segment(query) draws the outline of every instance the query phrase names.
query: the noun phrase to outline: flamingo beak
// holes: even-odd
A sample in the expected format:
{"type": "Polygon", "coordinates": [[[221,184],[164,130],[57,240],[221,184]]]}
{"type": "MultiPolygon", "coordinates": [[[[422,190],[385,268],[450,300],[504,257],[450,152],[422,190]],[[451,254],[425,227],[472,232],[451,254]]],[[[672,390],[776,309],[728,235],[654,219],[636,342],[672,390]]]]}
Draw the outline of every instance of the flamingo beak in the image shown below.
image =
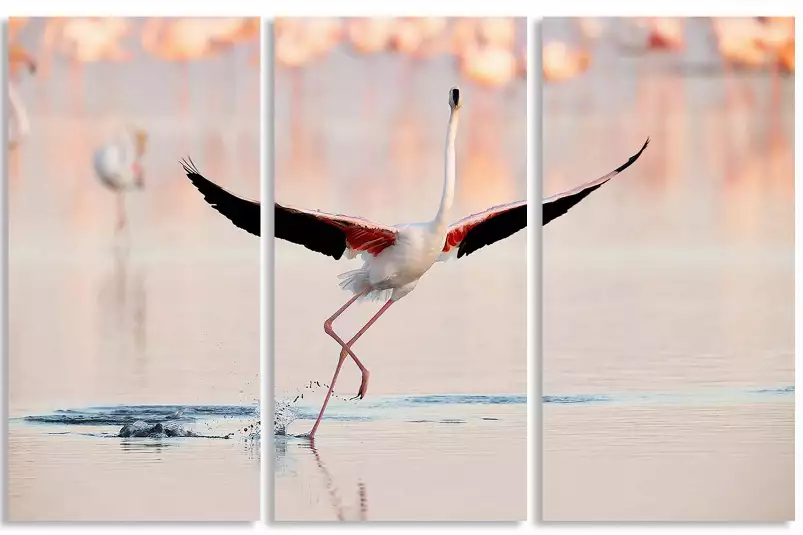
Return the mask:
{"type": "Polygon", "coordinates": [[[462,106],[462,102],[460,99],[460,91],[458,87],[451,87],[449,95],[449,103],[452,110],[457,110],[462,106]]]}
{"type": "Polygon", "coordinates": [[[138,158],[143,156],[147,148],[148,142],[148,135],[146,131],[140,130],[135,130],[136,152],[138,158]]]}

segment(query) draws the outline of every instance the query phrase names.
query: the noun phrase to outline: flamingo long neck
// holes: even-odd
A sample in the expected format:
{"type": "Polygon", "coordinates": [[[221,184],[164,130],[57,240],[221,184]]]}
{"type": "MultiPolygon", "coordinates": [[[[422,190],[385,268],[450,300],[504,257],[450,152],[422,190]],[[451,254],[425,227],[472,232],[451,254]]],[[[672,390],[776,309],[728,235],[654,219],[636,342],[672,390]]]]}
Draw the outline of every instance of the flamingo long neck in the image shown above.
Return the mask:
{"type": "Polygon", "coordinates": [[[15,138],[8,140],[13,144],[19,143],[28,133],[30,129],[27,113],[20,97],[16,89],[13,84],[8,84],[8,95],[11,106],[11,114],[16,123],[16,128],[17,130],[15,138]]]}
{"type": "Polygon", "coordinates": [[[455,160],[455,141],[459,115],[459,109],[454,109],[451,111],[447,134],[445,154],[445,173],[443,191],[439,209],[434,222],[438,228],[445,226],[454,200],[455,176],[456,167],[455,160]]]}

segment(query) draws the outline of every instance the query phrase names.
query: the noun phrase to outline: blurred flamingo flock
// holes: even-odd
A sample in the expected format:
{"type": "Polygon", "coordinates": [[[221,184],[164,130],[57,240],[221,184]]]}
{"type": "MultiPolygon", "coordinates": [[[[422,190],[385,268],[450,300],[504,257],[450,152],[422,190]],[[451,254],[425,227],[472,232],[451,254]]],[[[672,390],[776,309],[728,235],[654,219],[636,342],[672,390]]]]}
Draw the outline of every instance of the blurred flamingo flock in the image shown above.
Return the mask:
{"type": "Polygon", "coordinates": [[[100,152],[117,149],[121,139],[140,137],[146,142],[131,165],[143,170],[147,186],[129,205],[132,227],[153,237],[181,235],[198,240],[192,226],[206,221],[216,229],[214,218],[207,218],[202,201],[187,183],[177,159],[190,154],[211,176],[226,176],[227,185],[254,197],[259,197],[260,18],[47,18],[13,18],[9,20],[9,177],[11,217],[19,231],[27,234],[19,243],[26,246],[43,235],[41,226],[67,222],[66,229],[75,228],[81,241],[107,237],[114,224],[114,210],[120,210],[113,194],[98,186],[121,182],[113,177],[97,176],[92,157],[100,152]],[[20,208],[29,194],[37,197],[45,213],[27,215],[20,208]]]}
{"type": "Polygon", "coordinates": [[[275,22],[275,59],[278,67],[288,69],[300,68],[321,60],[337,47],[343,46],[356,55],[369,55],[383,53],[395,53],[419,61],[442,55],[452,56],[455,66],[465,78],[479,85],[491,88],[505,87],[526,76],[526,31],[517,27],[515,18],[486,18],[402,17],[398,18],[277,18],[275,22]]]}
{"type": "MultiPolygon", "coordinates": [[[[722,61],[718,66],[706,66],[716,71],[718,67],[722,69],[770,70],[775,73],[793,73],[795,54],[794,17],[745,17],[735,18],[713,17],[707,19],[713,39],[711,44],[722,61]]],[[[558,83],[581,75],[586,72],[592,62],[591,46],[595,42],[610,36],[613,19],[593,18],[574,18],[581,43],[574,45],[559,39],[551,39],[544,42],[542,52],[543,80],[548,83],[558,83]]],[[[691,19],[675,17],[639,17],[630,19],[618,19],[631,27],[616,29],[622,50],[640,50],[645,53],[666,52],[682,56],[686,49],[686,24],[691,19]]]]}

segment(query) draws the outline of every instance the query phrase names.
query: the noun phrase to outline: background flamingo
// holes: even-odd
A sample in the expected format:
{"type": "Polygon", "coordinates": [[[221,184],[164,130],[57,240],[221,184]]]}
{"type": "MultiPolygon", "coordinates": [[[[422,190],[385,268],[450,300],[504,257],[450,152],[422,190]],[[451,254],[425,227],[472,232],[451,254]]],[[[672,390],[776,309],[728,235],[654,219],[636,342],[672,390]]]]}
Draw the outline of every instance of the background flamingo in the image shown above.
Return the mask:
{"type": "Polygon", "coordinates": [[[95,171],[102,184],[114,192],[116,196],[117,218],[116,228],[119,231],[125,228],[127,221],[125,203],[125,196],[129,191],[144,189],[144,173],[141,161],[146,151],[148,136],[144,130],[131,128],[120,131],[108,143],[97,149],[93,157],[93,163],[95,171]]]}
{"type": "Polygon", "coordinates": [[[8,125],[8,142],[10,150],[16,148],[30,132],[30,123],[26,108],[15,82],[18,78],[22,69],[26,70],[31,74],[36,73],[37,67],[36,61],[22,46],[12,43],[9,47],[8,54],[9,68],[8,95],[11,112],[8,125]]]}

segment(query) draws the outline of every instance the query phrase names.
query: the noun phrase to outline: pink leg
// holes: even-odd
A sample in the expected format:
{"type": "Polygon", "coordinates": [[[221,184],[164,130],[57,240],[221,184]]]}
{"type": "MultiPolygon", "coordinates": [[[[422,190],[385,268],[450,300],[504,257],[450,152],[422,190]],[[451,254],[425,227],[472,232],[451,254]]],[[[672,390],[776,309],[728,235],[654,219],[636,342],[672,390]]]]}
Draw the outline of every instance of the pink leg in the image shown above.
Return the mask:
{"type": "MultiPolygon", "coordinates": [[[[324,331],[331,336],[344,347],[346,347],[342,341],[334,332],[332,328],[332,322],[338,317],[359,298],[370,290],[366,290],[354,296],[348,301],[329,318],[324,323],[324,331]]],[[[333,392],[336,381],[346,356],[341,356],[338,363],[318,417],[309,436],[310,439],[314,439],[314,435],[319,425],[328,402],[333,392]]],[[[368,372],[359,360],[352,353],[352,357],[362,372],[364,377],[368,372]]]]}
{"type": "MultiPolygon", "coordinates": [[[[350,349],[356,342],[367,330],[390,306],[394,301],[389,300],[383,306],[352,338],[346,345],[347,346],[341,352],[340,358],[344,358],[349,353],[353,354],[350,349]]],[[[366,369],[363,374],[363,377],[360,388],[356,397],[361,399],[366,395],[368,379],[370,375],[366,369]]]]}
{"type": "Polygon", "coordinates": [[[350,355],[362,372],[362,379],[358,397],[362,398],[366,394],[369,372],[362,364],[350,348],[350,346],[357,341],[378,318],[381,315],[389,308],[393,301],[389,300],[366,324],[352,339],[349,344],[345,344],[332,329],[332,321],[345,311],[354,302],[366,292],[364,292],[356,295],[351,299],[329,319],[324,323],[326,332],[343,346],[338,363],[318,417],[309,435],[309,439],[313,439],[334,389],[337,378],[347,355],[350,355]]]}
{"type": "Polygon", "coordinates": [[[126,221],[125,206],[125,202],[123,197],[123,193],[119,192],[117,194],[117,230],[120,231],[125,227],[126,221]]]}
{"type": "Polygon", "coordinates": [[[330,398],[333,392],[334,386],[340,371],[345,360],[345,357],[340,356],[338,363],[331,382],[326,396],[318,416],[314,425],[309,435],[310,440],[314,440],[314,436],[321,421],[324,412],[330,398]]]}
{"type": "MultiPolygon", "coordinates": [[[[341,345],[345,351],[349,354],[360,369],[363,377],[362,381],[366,383],[369,372],[352,351],[350,351],[345,343],[333,330],[332,325],[333,321],[338,317],[350,306],[358,299],[370,291],[370,289],[359,293],[353,297],[329,318],[324,323],[324,328],[325,332],[341,345]]],[[[334,385],[333,383],[330,387],[330,392],[334,385]]],[[[346,356],[341,354],[343,358],[346,356]]],[[[336,371],[335,378],[337,375],[336,371]]]]}

